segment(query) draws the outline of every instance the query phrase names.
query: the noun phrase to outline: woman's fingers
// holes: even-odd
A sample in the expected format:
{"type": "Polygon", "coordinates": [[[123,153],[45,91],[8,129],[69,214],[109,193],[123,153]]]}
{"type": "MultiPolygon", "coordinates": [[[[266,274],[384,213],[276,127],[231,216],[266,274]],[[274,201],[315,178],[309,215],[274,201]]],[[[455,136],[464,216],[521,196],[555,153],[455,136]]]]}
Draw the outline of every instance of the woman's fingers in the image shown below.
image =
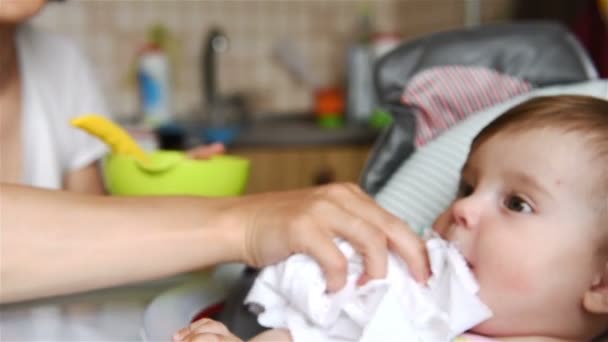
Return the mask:
{"type": "Polygon", "coordinates": [[[215,155],[221,154],[225,153],[225,146],[221,143],[214,143],[209,145],[204,145],[198,146],[188,151],[187,153],[190,158],[197,159],[207,159],[215,155]]]}
{"type": "Polygon", "coordinates": [[[430,268],[425,243],[414,231],[410,226],[391,214],[378,207],[372,208],[378,204],[372,203],[365,205],[358,209],[351,207],[348,210],[357,210],[368,222],[382,231],[386,239],[389,249],[395,252],[402,257],[410,269],[415,278],[420,282],[426,282],[430,276],[430,268]]]}
{"type": "Polygon", "coordinates": [[[379,229],[371,224],[366,220],[358,216],[354,215],[340,206],[332,202],[326,202],[326,208],[319,215],[325,218],[322,225],[328,226],[323,228],[330,231],[336,236],[342,237],[350,243],[357,252],[363,256],[365,272],[371,279],[386,277],[388,251],[386,235],[379,229]]]}
{"type": "Polygon", "coordinates": [[[424,243],[410,228],[404,231],[399,228],[387,228],[390,230],[397,230],[399,231],[388,232],[389,238],[389,247],[403,258],[416,280],[421,283],[425,283],[431,277],[430,263],[428,259],[428,254],[424,243]]]}
{"type": "MultiPolygon", "coordinates": [[[[380,236],[384,237],[385,244],[392,250],[401,256],[409,267],[415,278],[420,282],[425,282],[431,274],[425,245],[422,239],[413,231],[409,225],[382,208],[370,197],[354,184],[348,184],[342,189],[335,190],[329,194],[334,198],[334,203],[338,203],[352,216],[361,221],[355,221],[355,225],[360,225],[362,229],[356,230],[349,233],[350,228],[343,228],[339,233],[353,235],[349,241],[359,241],[369,248],[378,246],[373,244],[380,236]],[[369,240],[365,240],[361,240],[362,237],[369,240]]],[[[376,267],[378,259],[376,259],[378,254],[373,252],[364,256],[374,259],[368,261],[367,275],[371,278],[377,278],[382,270],[376,267]]],[[[386,251],[386,247],[381,247],[381,251],[386,251]]],[[[385,259],[382,264],[386,265],[385,259]]]]}
{"type": "Polygon", "coordinates": [[[333,238],[328,231],[319,229],[313,226],[302,226],[302,228],[297,228],[302,232],[291,238],[295,245],[294,249],[309,255],[313,257],[319,264],[325,276],[327,284],[327,291],[334,292],[340,289],[346,284],[347,268],[347,261],[345,257],[333,241],[333,238]]]}
{"type": "Polygon", "coordinates": [[[361,280],[380,278],[386,275],[389,248],[401,255],[415,277],[422,282],[428,278],[429,270],[424,242],[406,224],[379,206],[357,186],[352,184],[332,184],[323,187],[289,192],[258,195],[236,201],[242,205],[233,206],[227,214],[230,219],[245,223],[241,241],[243,260],[254,266],[264,266],[278,262],[295,253],[305,253],[311,255],[319,263],[326,275],[329,291],[335,291],[345,284],[347,269],[346,260],[333,241],[337,237],[346,239],[364,258],[365,273],[361,280]]]}

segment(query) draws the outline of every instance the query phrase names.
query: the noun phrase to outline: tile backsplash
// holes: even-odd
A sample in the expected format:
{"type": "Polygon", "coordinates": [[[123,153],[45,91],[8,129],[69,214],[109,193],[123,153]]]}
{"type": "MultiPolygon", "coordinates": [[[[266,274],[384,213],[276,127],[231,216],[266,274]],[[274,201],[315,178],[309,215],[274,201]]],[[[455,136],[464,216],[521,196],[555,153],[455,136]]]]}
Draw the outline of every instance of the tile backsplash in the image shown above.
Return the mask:
{"type": "Polygon", "coordinates": [[[229,38],[231,48],[219,57],[218,66],[219,91],[223,94],[244,93],[250,99],[253,111],[259,115],[307,110],[311,103],[311,89],[294,81],[273,57],[273,48],[279,40],[289,40],[299,49],[323,84],[335,84],[343,78],[346,49],[353,36],[358,15],[364,2],[370,8],[375,31],[398,33],[405,40],[428,33],[464,26],[466,11],[471,2],[479,4],[481,22],[500,21],[511,17],[511,0],[380,0],[367,2],[350,0],[168,0],[161,1],[143,0],[72,0],[51,3],[32,21],[35,25],[67,36],[74,40],[91,59],[111,108],[117,116],[130,116],[138,113],[138,100],[135,84],[131,77],[133,71],[136,51],[145,43],[148,29],[158,23],[165,25],[177,40],[177,55],[174,73],[174,112],[179,116],[199,112],[203,102],[200,82],[200,54],[206,34],[212,26],[219,26],[229,38]]]}

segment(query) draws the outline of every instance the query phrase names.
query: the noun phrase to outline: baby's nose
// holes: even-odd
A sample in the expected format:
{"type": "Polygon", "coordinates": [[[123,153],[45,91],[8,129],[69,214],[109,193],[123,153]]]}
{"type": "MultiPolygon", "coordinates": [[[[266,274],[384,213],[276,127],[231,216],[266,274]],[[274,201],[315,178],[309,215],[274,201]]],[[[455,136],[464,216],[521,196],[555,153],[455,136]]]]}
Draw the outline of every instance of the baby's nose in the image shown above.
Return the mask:
{"type": "Polygon", "coordinates": [[[471,230],[476,230],[479,224],[481,211],[481,206],[471,197],[467,197],[457,200],[453,205],[452,213],[453,215],[453,220],[456,226],[464,229],[471,230]]]}

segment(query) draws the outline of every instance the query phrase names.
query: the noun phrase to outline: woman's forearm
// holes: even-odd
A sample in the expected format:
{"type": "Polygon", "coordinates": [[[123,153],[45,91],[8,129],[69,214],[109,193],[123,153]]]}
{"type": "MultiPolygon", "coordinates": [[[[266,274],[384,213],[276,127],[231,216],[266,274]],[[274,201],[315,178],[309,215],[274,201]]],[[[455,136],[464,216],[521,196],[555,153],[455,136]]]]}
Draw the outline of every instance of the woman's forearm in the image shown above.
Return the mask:
{"type": "Polygon", "coordinates": [[[430,275],[424,243],[406,224],[380,207],[355,184],[332,184],[326,186],[279,193],[256,194],[242,197],[205,199],[200,197],[147,197],[127,198],[95,196],[0,184],[1,228],[1,302],[8,302],[76,292],[158,278],[224,262],[237,261],[260,267],[278,262],[295,253],[307,253],[318,261],[327,279],[327,291],[337,291],[346,281],[347,261],[332,239],[343,236],[365,258],[366,274],[370,279],[384,277],[389,246],[402,256],[419,281],[424,282],[430,275]]]}
{"type": "Polygon", "coordinates": [[[163,277],[223,262],[239,260],[241,243],[238,229],[224,229],[221,214],[229,200],[224,200],[183,197],[168,198],[112,198],[100,196],[90,196],[9,185],[2,185],[0,189],[1,209],[1,302],[9,302],[46,296],[70,293],[163,277]]]}

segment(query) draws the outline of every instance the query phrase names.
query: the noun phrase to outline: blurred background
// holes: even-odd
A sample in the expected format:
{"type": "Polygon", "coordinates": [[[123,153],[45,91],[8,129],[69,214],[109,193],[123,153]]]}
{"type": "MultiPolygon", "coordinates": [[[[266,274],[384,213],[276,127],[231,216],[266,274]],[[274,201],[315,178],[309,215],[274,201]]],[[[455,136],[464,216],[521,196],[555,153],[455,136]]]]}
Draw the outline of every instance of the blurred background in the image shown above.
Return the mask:
{"type": "Polygon", "coordinates": [[[375,105],[371,75],[373,62],[398,44],[435,32],[490,23],[529,19],[546,19],[558,21],[571,28],[584,19],[585,9],[596,4],[594,0],[380,0],[374,1],[328,0],[141,0],[95,1],[51,1],[33,22],[36,26],[65,35],[75,41],[88,56],[93,64],[114,117],[131,128],[131,132],[145,144],[158,148],[158,138],[151,131],[164,127],[164,139],[159,143],[162,148],[184,148],[202,142],[223,141],[229,145],[229,151],[246,156],[254,162],[249,192],[278,190],[336,181],[356,181],[378,131],[391,121],[375,105]],[[159,73],[170,99],[160,114],[150,112],[143,100],[146,91],[141,72],[159,73]],[[205,131],[205,127],[238,127],[237,131],[205,131]],[[159,51],[162,55],[160,60],[147,57],[159,51]],[[149,115],[158,116],[151,124],[145,120],[149,115]]]}
{"type": "MultiPolygon", "coordinates": [[[[201,105],[200,63],[202,46],[211,27],[219,26],[230,40],[230,48],[218,60],[219,89],[223,93],[243,92],[250,98],[253,111],[258,115],[283,114],[297,110],[309,110],[311,103],[311,89],[295,81],[274,58],[275,45],[287,40],[293,42],[322,83],[327,85],[339,82],[344,78],[347,46],[357,38],[358,21],[362,11],[369,11],[374,33],[395,33],[405,40],[429,33],[464,26],[468,19],[472,24],[510,20],[513,16],[516,4],[511,0],[381,0],[377,1],[321,0],[180,0],[156,1],[152,0],[86,1],[69,0],[49,3],[40,15],[34,19],[35,24],[73,38],[93,61],[107,97],[116,116],[132,116],[138,112],[137,87],[128,80],[137,52],[146,42],[150,28],[158,24],[164,25],[176,40],[176,59],[174,67],[174,111],[177,116],[184,115],[201,105]],[[478,13],[468,7],[479,6],[478,13]]],[[[546,3],[546,11],[554,11],[556,1],[546,3]]]]}

